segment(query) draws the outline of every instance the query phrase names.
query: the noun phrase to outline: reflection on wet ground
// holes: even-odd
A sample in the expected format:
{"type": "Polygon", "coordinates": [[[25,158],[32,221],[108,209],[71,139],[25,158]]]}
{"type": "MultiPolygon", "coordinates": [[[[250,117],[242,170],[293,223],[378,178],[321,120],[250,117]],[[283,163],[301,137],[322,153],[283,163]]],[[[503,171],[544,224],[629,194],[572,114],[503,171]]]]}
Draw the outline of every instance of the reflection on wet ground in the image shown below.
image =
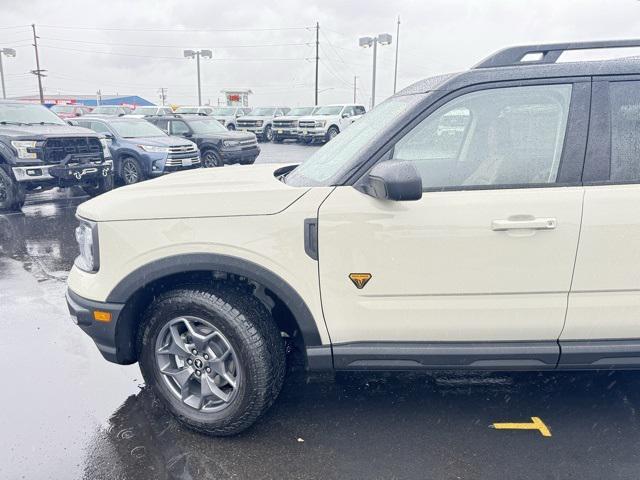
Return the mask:
{"type": "Polygon", "coordinates": [[[640,406],[640,372],[579,373],[521,373],[353,374],[308,376],[298,370],[290,372],[279,400],[261,421],[242,435],[231,438],[210,438],[187,430],[165,413],[142,383],[138,366],[121,367],[105,362],[89,338],[70,322],[64,301],[64,280],[77,252],[74,239],[75,207],[87,198],[70,193],[50,192],[30,197],[22,214],[0,215],[0,321],[2,326],[0,376],[4,385],[0,397],[0,479],[258,479],[410,479],[417,478],[454,479],[504,478],[513,479],[638,479],[640,470],[640,433],[637,410],[640,406]],[[551,429],[553,437],[545,439],[536,432],[490,430],[493,422],[526,422],[533,416],[541,417],[551,429]]]}

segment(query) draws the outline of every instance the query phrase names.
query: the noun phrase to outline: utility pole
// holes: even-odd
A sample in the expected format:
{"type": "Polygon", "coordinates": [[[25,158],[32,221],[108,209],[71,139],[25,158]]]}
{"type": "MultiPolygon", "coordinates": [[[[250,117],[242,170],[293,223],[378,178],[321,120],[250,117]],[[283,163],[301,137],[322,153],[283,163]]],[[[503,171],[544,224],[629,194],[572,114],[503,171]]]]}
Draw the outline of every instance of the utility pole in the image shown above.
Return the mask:
{"type": "Polygon", "coordinates": [[[185,58],[195,58],[197,63],[198,89],[198,105],[202,105],[201,82],[201,74],[200,61],[200,57],[212,59],[212,50],[200,50],[196,51],[192,50],[184,50],[183,54],[185,58]]]}
{"type": "Polygon", "coordinates": [[[98,90],[96,93],[96,105],[99,106],[101,105],[102,94],[101,90],[98,90]]]}
{"type": "Polygon", "coordinates": [[[318,84],[319,62],[319,22],[316,22],[316,45],[315,68],[315,105],[318,105],[318,84]]]}
{"type": "Polygon", "coordinates": [[[32,71],[33,74],[37,76],[38,80],[40,103],[44,105],[44,99],[42,83],[42,79],[44,70],[41,70],[40,66],[37,39],[36,28],[35,24],[32,24],[33,35],[34,43],[33,45],[35,50],[36,66],[36,70],[32,71]]]}
{"type": "Polygon", "coordinates": [[[165,87],[161,87],[159,90],[162,106],[165,106],[165,104],[167,96],[167,90],[165,87]]]}
{"type": "Polygon", "coordinates": [[[399,42],[400,22],[400,17],[398,14],[397,23],[396,44],[395,58],[394,79],[393,93],[395,94],[396,93],[397,81],[398,59],[399,42]]]}
{"type": "Polygon", "coordinates": [[[4,74],[2,58],[3,54],[8,57],[15,57],[16,53],[15,49],[11,48],[0,48],[0,76],[2,87],[2,91],[3,99],[6,99],[6,94],[4,74]]]}
{"type": "Polygon", "coordinates": [[[201,83],[200,62],[200,51],[197,51],[196,54],[197,67],[198,85],[198,106],[202,105],[201,87],[201,83]]]}
{"type": "Polygon", "coordinates": [[[358,77],[354,75],[353,80],[353,102],[354,104],[358,101],[356,99],[357,83],[357,79],[358,77]]]}

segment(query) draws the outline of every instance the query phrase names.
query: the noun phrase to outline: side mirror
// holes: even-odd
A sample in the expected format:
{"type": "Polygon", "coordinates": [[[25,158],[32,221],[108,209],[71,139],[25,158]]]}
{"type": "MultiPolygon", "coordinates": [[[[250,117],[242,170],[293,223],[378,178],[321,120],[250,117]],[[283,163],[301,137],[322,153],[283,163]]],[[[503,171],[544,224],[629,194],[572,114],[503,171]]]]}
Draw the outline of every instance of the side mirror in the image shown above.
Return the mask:
{"type": "Polygon", "coordinates": [[[110,133],[104,133],[104,137],[109,140],[114,140],[114,135],[110,133]]]}
{"type": "Polygon", "coordinates": [[[412,162],[404,161],[388,160],[390,161],[383,161],[375,165],[357,188],[366,194],[375,198],[398,201],[407,201],[418,200],[422,198],[422,178],[412,162]]]}
{"type": "Polygon", "coordinates": [[[186,132],[182,135],[187,138],[190,138],[194,135],[190,132],[186,132]]]}
{"type": "Polygon", "coordinates": [[[342,114],[342,118],[348,118],[350,117],[349,113],[346,113],[346,112],[342,114]]]}

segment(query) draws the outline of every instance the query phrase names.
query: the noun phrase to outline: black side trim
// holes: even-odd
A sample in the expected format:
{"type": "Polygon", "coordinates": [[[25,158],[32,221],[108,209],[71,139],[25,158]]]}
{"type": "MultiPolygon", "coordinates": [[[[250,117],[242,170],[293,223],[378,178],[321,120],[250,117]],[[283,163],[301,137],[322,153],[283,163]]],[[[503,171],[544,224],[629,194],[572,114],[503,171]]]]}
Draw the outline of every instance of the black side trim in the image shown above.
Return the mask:
{"type": "Polygon", "coordinates": [[[173,256],[164,258],[145,265],[127,275],[108,295],[107,302],[120,303],[126,304],[135,292],[154,281],[173,274],[200,271],[212,271],[216,270],[249,278],[258,282],[273,292],[284,301],[293,314],[300,330],[306,347],[322,345],[321,339],[316,322],[305,302],[295,290],[286,282],[272,272],[254,263],[235,257],[225,255],[205,253],[198,253],[173,256]]]}
{"type": "Polygon", "coordinates": [[[322,346],[320,347],[312,347],[306,349],[307,361],[307,369],[311,371],[333,371],[333,363],[332,350],[330,346],[322,346]]]}
{"type": "Polygon", "coordinates": [[[558,369],[640,369],[640,339],[630,339],[628,340],[560,341],[561,355],[558,369]]]}
{"type": "Polygon", "coordinates": [[[535,370],[554,369],[558,361],[560,350],[556,341],[543,341],[539,342],[441,342],[433,343],[411,342],[367,342],[333,345],[335,370],[404,370],[427,369],[473,369],[496,370],[535,370]]]}
{"type": "Polygon", "coordinates": [[[318,261],[318,225],[317,218],[304,219],[304,245],[305,251],[308,256],[314,260],[318,261]]]}

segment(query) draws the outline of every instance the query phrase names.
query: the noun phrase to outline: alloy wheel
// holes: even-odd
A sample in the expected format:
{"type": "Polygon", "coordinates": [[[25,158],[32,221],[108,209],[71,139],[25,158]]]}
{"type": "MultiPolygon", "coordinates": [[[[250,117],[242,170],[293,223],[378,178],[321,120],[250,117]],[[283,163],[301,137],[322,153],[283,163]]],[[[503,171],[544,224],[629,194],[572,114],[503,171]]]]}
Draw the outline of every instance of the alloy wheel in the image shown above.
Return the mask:
{"type": "Polygon", "coordinates": [[[155,351],[156,363],[163,381],[175,397],[187,405],[204,413],[222,410],[232,403],[236,397],[241,379],[241,375],[237,355],[227,338],[209,322],[201,318],[190,316],[183,316],[174,319],[167,323],[158,334],[155,351]]]}
{"type": "Polygon", "coordinates": [[[123,166],[123,176],[126,184],[131,184],[139,182],[140,174],[137,167],[134,163],[130,161],[126,161],[123,166]]]}
{"type": "Polygon", "coordinates": [[[203,160],[204,166],[207,168],[222,166],[222,164],[221,160],[218,155],[214,152],[210,150],[204,153],[203,160]]]}

